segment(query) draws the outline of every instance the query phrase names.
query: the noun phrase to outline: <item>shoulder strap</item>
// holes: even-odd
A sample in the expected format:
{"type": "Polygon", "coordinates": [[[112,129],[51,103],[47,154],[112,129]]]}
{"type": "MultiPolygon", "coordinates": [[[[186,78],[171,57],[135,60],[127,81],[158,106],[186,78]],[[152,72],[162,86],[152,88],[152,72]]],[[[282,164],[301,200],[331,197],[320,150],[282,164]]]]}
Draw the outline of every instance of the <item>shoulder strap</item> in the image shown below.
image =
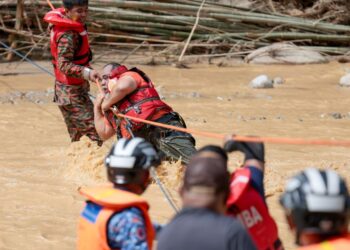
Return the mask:
{"type": "Polygon", "coordinates": [[[135,67],[132,68],[128,70],[134,72],[135,72],[139,74],[144,80],[145,82],[150,83],[151,83],[151,80],[150,79],[144,72],[139,69],[135,67]]]}

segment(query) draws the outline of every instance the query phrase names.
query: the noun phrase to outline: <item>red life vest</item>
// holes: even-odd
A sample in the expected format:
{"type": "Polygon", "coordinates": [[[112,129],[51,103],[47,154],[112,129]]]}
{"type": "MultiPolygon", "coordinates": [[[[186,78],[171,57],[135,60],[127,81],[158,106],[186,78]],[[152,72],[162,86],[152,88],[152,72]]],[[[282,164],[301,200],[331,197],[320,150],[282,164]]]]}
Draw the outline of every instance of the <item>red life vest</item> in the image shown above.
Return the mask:
{"type": "Polygon", "coordinates": [[[56,80],[62,83],[70,85],[74,85],[83,84],[85,80],[81,78],[68,77],[64,73],[60,71],[57,65],[58,55],[57,45],[59,40],[64,33],[68,31],[75,31],[79,33],[81,40],[81,44],[78,51],[76,51],[72,63],[83,66],[88,66],[91,59],[91,53],[88,40],[88,34],[86,29],[84,25],[80,23],[67,18],[65,15],[65,11],[63,7],[49,12],[45,15],[44,20],[53,26],[51,28],[50,39],[51,53],[53,58],[52,63],[53,63],[56,80]]]}
{"type": "MultiPolygon", "coordinates": [[[[139,74],[142,78],[142,82],[138,85],[136,90],[128,95],[115,105],[120,113],[126,114],[126,115],[143,119],[147,120],[151,120],[154,115],[161,110],[168,112],[172,112],[172,108],[162,101],[159,96],[152,82],[145,73],[135,67],[127,71],[121,71],[121,74],[114,74],[113,77],[120,78],[129,73],[127,72],[135,72],[139,74]]],[[[119,125],[120,132],[122,137],[126,138],[130,138],[130,134],[128,131],[127,126],[130,126],[132,131],[136,131],[141,129],[145,124],[140,122],[129,120],[130,125],[128,125],[126,120],[124,118],[119,125]]],[[[115,130],[117,130],[118,126],[112,113],[106,117],[112,125],[115,130]]]]}
{"type": "Polygon", "coordinates": [[[350,249],[350,235],[345,235],[347,236],[343,236],[339,237],[324,241],[318,244],[313,244],[311,245],[298,248],[298,250],[346,250],[350,249]]]}
{"type": "Polygon", "coordinates": [[[248,229],[251,236],[259,250],[276,249],[281,249],[282,247],[278,238],[278,232],[276,223],[270,215],[266,204],[261,196],[250,184],[251,173],[249,169],[244,167],[235,171],[231,176],[230,193],[227,203],[228,215],[233,216],[241,220],[242,224],[248,229]]]}
{"type": "Polygon", "coordinates": [[[139,196],[130,192],[120,190],[109,187],[100,187],[98,188],[80,188],[79,192],[88,199],[88,201],[100,206],[91,206],[91,203],[87,203],[79,218],[78,227],[78,250],[109,250],[111,249],[108,244],[107,229],[109,219],[116,213],[128,208],[135,207],[139,209],[142,213],[145,224],[148,249],[152,249],[153,241],[155,237],[155,232],[148,213],[149,206],[146,200],[139,196]]]}

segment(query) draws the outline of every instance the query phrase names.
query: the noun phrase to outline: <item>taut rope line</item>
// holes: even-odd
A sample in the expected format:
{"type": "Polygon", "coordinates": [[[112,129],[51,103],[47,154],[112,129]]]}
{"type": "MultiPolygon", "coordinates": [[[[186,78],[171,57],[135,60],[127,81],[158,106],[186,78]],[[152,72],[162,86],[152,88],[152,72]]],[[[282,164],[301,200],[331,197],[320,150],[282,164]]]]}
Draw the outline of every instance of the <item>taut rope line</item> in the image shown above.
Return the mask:
{"type": "MultiPolygon", "coordinates": [[[[271,137],[245,136],[235,135],[231,138],[237,141],[254,142],[260,142],[276,144],[304,145],[335,146],[346,147],[350,147],[350,140],[338,140],[316,139],[290,138],[284,137],[271,137]]],[[[130,116],[119,113],[112,109],[111,109],[114,114],[118,117],[122,118],[136,121],[155,126],[169,129],[198,135],[211,138],[223,140],[226,136],[223,134],[221,134],[192,129],[178,127],[161,123],[156,122],[130,116]]]]}

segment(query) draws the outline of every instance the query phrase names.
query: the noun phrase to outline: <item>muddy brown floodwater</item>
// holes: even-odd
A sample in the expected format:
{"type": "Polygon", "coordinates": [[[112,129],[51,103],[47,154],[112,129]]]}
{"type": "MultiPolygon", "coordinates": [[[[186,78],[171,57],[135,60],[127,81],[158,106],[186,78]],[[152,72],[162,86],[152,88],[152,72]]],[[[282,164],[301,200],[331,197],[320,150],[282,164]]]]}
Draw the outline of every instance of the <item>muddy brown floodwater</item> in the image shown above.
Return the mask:
{"type": "MultiPolygon", "coordinates": [[[[97,185],[104,182],[103,157],[108,150],[111,140],[100,149],[86,139],[71,145],[65,126],[58,109],[51,101],[53,80],[50,76],[39,72],[31,66],[22,64],[16,68],[15,65],[0,64],[0,169],[0,249],[75,249],[77,216],[83,205],[83,199],[77,194],[77,188],[82,185],[97,185]],[[11,74],[19,72],[26,73],[21,75],[11,74]]],[[[333,62],[329,64],[296,66],[260,66],[240,65],[229,68],[219,68],[215,66],[202,65],[194,66],[190,69],[180,69],[162,66],[141,68],[151,76],[163,97],[174,109],[182,114],[190,128],[220,133],[234,133],[243,135],[278,136],[290,137],[334,139],[350,139],[349,131],[350,119],[350,89],[338,87],[338,80],[345,70],[346,65],[333,62]],[[272,89],[252,89],[247,85],[255,76],[262,73],[285,78],[285,83],[272,89]]],[[[266,157],[267,167],[265,183],[269,208],[279,227],[280,235],[287,249],[293,249],[293,238],[289,233],[278,200],[286,179],[293,174],[308,166],[315,166],[335,169],[349,179],[349,148],[317,146],[298,146],[267,144],[266,149],[266,157]]],[[[167,222],[174,214],[171,208],[163,197],[157,186],[152,185],[145,194],[151,205],[151,215],[153,219],[163,223],[167,222]]],[[[158,172],[180,206],[176,193],[181,175],[181,167],[176,163],[165,163],[158,172]]],[[[210,143],[221,144],[221,142],[210,138],[196,137],[198,147],[210,143]]],[[[240,155],[230,155],[230,165],[232,169],[238,166],[242,159],[240,155]]],[[[40,63],[50,69],[47,62],[40,63]]]]}

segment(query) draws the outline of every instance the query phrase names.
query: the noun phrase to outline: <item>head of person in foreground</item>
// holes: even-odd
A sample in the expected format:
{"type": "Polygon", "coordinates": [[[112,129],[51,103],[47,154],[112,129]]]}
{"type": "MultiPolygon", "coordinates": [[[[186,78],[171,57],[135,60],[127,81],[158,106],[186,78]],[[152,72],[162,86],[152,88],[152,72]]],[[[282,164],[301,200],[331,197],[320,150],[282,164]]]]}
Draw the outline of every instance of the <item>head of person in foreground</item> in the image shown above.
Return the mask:
{"type": "Polygon", "coordinates": [[[293,177],[288,181],[284,192],[280,198],[280,202],[284,210],[290,228],[295,235],[296,244],[303,246],[319,243],[325,240],[346,235],[348,233],[349,215],[349,193],[345,182],[334,170],[321,170],[314,168],[308,168],[293,177]]]}
{"type": "MultiPolygon", "coordinates": [[[[186,168],[182,185],[180,189],[180,195],[182,199],[184,207],[201,208],[209,209],[219,213],[225,213],[226,207],[226,202],[229,192],[229,174],[227,168],[227,161],[218,157],[202,154],[200,150],[190,161],[186,168]]],[[[225,154],[222,149],[218,148],[225,154]]]]}
{"type": "Polygon", "coordinates": [[[108,180],[114,184],[115,188],[125,189],[134,193],[139,194],[143,193],[148,186],[150,179],[150,169],[153,167],[157,167],[160,163],[160,159],[154,147],[148,142],[142,138],[136,138],[128,139],[122,138],[117,141],[112,147],[105,160],[107,171],[108,180]]]}

